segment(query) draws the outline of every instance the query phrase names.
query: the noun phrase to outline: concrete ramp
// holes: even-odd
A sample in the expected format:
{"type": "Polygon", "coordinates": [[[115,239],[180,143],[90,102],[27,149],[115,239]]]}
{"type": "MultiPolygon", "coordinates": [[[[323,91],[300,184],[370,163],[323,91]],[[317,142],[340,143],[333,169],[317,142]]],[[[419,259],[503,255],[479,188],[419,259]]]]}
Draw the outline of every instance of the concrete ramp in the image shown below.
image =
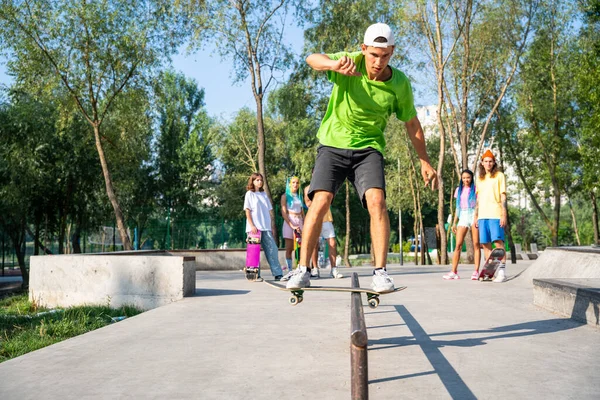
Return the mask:
{"type": "Polygon", "coordinates": [[[514,279],[530,286],[533,286],[533,279],[575,279],[579,278],[594,279],[600,279],[600,249],[596,249],[588,247],[563,247],[559,248],[547,248],[544,252],[540,253],[540,257],[519,275],[514,277],[514,279]]]}
{"type": "Polygon", "coordinates": [[[585,247],[563,247],[559,248],[547,248],[536,261],[520,274],[509,279],[521,285],[533,288],[533,304],[554,313],[592,326],[596,328],[600,328],[600,249],[585,247]]]}

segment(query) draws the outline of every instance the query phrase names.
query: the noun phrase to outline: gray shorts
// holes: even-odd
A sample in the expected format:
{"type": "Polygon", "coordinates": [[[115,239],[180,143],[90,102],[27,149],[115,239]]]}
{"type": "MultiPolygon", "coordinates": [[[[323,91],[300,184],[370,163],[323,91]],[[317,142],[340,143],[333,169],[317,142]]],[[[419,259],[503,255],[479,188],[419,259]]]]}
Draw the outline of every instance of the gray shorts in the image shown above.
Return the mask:
{"type": "Polygon", "coordinates": [[[364,208],[367,208],[365,194],[368,189],[379,188],[383,190],[385,195],[384,160],[380,152],[372,148],[356,150],[335,148],[328,146],[319,145],[314,169],[310,184],[309,198],[313,200],[314,192],[321,190],[336,194],[346,178],[352,183],[364,208]]]}

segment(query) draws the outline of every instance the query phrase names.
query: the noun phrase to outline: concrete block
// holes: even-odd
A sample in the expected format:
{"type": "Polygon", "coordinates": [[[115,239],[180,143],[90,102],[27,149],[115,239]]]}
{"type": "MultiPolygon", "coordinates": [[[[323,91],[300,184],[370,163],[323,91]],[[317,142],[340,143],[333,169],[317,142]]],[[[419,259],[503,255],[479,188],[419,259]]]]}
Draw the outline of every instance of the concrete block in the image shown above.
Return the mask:
{"type": "MultiPolygon", "coordinates": [[[[245,267],[246,253],[246,249],[217,249],[213,250],[204,249],[200,250],[179,250],[169,251],[170,254],[182,256],[194,257],[196,266],[196,270],[200,271],[223,270],[240,270],[245,267]]],[[[261,269],[270,269],[263,251],[261,249],[261,258],[260,265],[261,269]]],[[[285,266],[285,250],[279,249],[278,258],[281,266],[285,266]]]]}
{"type": "Polygon", "coordinates": [[[534,304],[540,307],[566,317],[600,328],[600,279],[533,279],[534,304]]]}
{"type": "Polygon", "coordinates": [[[144,255],[121,254],[117,253],[106,254],[48,255],[31,257],[30,274],[29,299],[45,307],[65,307],[89,304],[109,304],[112,308],[124,305],[133,305],[145,310],[161,306],[195,294],[195,263],[193,258],[164,254],[144,255]]]}

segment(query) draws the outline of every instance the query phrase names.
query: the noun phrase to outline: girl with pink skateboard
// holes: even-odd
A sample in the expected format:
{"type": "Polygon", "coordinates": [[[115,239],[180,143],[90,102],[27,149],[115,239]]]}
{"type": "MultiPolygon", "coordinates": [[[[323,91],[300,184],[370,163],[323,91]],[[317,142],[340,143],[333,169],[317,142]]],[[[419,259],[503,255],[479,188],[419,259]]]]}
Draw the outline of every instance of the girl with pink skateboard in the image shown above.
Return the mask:
{"type": "Polygon", "coordinates": [[[256,237],[259,237],[259,243],[261,243],[272,273],[276,281],[281,279],[282,275],[282,270],[278,260],[278,249],[271,231],[271,222],[270,211],[273,207],[263,188],[263,176],[259,173],[253,173],[248,180],[247,189],[244,202],[244,209],[246,216],[246,232],[248,236],[248,242],[246,266],[246,275],[249,280],[262,281],[260,274],[260,248],[257,249],[256,237]]]}

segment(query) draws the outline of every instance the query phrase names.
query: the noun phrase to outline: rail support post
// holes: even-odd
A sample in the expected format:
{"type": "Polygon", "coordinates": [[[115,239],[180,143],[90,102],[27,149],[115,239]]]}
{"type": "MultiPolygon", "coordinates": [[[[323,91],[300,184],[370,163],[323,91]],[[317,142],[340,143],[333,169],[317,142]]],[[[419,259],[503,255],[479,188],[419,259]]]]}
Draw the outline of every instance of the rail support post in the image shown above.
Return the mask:
{"type": "MultiPolygon", "coordinates": [[[[351,398],[354,400],[364,400],[368,399],[368,364],[367,351],[368,341],[361,296],[360,292],[352,292],[351,297],[351,398]]],[[[352,288],[360,288],[358,275],[355,271],[352,275],[352,288]]]]}

